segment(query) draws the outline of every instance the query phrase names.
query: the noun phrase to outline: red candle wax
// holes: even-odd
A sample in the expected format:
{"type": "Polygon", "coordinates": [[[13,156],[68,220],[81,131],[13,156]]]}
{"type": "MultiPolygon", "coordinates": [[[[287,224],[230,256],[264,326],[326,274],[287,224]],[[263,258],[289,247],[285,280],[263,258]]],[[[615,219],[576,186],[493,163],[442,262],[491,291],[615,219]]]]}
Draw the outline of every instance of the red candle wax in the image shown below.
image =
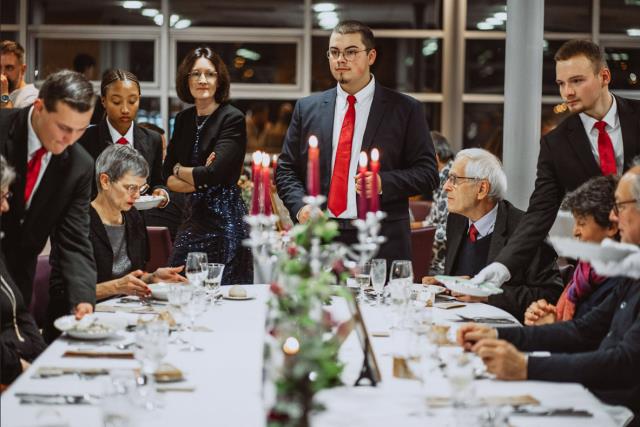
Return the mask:
{"type": "Polygon", "coordinates": [[[361,192],[358,198],[358,219],[366,219],[366,215],[368,207],[367,199],[366,194],[366,187],[365,174],[367,171],[367,155],[364,151],[360,153],[359,162],[359,166],[358,171],[360,175],[360,184],[361,192]]]}
{"type": "Polygon", "coordinates": [[[374,148],[371,153],[371,160],[372,184],[372,193],[369,207],[370,211],[375,212],[379,211],[379,197],[378,176],[380,167],[379,158],[379,152],[377,148],[374,148]]]}
{"type": "Polygon", "coordinates": [[[312,135],[309,139],[309,143],[307,165],[307,191],[310,196],[318,196],[320,185],[319,157],[318,138],[312,135]]]}
{"type": "Polygon", "coordinates": [[[270,162],[270,156],[266,153],[262,153],[262,170],[263,180],[262,184],[263,198],[264,214],[268,216],[272,214],[271,197],[270,199],[271,181],[270,173],[271,171],[269,166],[270,162]]]}
{"type": "Polygon", "coordinates": [[[253,161],[252,166],[252,180],[253,186],[251,208],[250,215],[256,215],[260,213],[260,198],[261,168],[262,156],[261,152],[257,151],[252,154],[253,161]]]}

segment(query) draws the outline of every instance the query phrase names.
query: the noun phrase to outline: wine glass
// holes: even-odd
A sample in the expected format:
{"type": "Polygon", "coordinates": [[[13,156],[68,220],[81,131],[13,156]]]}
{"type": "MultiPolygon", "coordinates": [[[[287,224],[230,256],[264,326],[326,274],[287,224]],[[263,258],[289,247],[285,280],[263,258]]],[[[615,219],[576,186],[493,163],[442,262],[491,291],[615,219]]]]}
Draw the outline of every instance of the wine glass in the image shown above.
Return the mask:
{"type": "Polygon", "coordinates": [[[191,352],[202,351],[203,349],[195,345],[195,330],[194,332],[195,321],[200,314],[204,312],[206,301],[206,292],[202,289],[194,288],[191,293],[191,298],[183,306],[183,311],[189,322],[187,329],[190,333],[188,343],[188,347],[182,349],[182,351],[189,351],[191,352]]]}
{"type": "Polygon", "coordinates": [[[204,276],[206,273],[207,254],[203,252],[192,252],[188,253],[185,265],[185,273],[188,280],[190,284],[196,286],[200,286],[204,280],[204,276]]]}
{"type": "Polygon", "coordinates": [[[141,370],[146,380],[145,393],[142,400],[142,404],[146,409],[151,410],[162,406],[162,402],[157,397],[155,387],[155,373],[168,351],[168,346],[169,328],[167,323],[161,320],[157,319],[145,323],[139,324],[136,330],[136,339],[137,347],[135,353],[135,358],[141,362],[141,370]]]}
{"type": "Polygon", "coordinates": [[[377,295],[377,303],[379,306],[381,299],[384,290],[384,286],[386,281],[387,267],[386,259],[379,258],[371,260],[371,282],[375,291],[377,295]]]}

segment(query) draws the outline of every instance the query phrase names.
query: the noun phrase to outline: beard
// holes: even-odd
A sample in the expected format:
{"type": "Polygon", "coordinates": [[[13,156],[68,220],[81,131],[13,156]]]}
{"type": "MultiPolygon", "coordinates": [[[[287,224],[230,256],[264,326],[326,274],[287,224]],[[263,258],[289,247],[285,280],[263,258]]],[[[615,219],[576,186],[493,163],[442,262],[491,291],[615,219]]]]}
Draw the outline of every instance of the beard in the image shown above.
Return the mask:
{"type": "Polygon", "coordinates": [[[9,93],[13,92],[17,87],[17,81],[7,78],[8,82],[8,89],[9,93]]]}

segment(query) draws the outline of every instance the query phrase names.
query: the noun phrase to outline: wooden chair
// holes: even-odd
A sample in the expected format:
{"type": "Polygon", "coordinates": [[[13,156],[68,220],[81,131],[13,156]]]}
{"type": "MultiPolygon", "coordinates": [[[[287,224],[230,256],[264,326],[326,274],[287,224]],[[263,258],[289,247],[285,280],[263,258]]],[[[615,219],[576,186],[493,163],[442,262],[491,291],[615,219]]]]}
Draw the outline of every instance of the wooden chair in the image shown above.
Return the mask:
{"type": "Polygon", "coordinates": [[[433,246],[435,235],[436,227],[432,226],[413,229],[411,231],[412,255],[412,263],[414,276],[414,280],[417,284],[421,281],[422,277],[427,275],[433,254],[433,246]]]}
{"type": "Polygon", "coordinates": [[[149,243],[149,260],[146,266],[146,271],[151,272],[155,271],[158,268],[167,266],[168,261],[173,245],[169,229],[166,227],[146,226],[149,243]]]}
{"type": "Polygon", "coordinates": [[[49,255],[39,255],[38,257],[32,291],[32,295],[29,310],[36,322],[39,328],[43,328],[47,320],[47,309],[49,302],[49,288],[51,269],[49,262],[49,255]]]}
{"type": "Polygon", "coordinates": [[[424,221],[428,216],[430,212],[431,208],[431,202],[422,200],[409,200],[409,206],[411,211],[414,217],[414,221],[424,221]]]}

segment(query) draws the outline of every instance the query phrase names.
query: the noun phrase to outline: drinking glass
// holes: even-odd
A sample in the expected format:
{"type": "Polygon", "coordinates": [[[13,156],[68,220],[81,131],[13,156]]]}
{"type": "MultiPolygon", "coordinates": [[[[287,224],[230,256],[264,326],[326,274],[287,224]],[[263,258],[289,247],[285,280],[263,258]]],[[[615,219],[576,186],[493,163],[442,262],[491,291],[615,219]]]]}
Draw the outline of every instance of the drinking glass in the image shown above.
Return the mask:
{"type": "Polygon", "coordinates": [[[194,288],[191,293],[191,297],[186,304],[183,305],[183,311],[189,321],[187,329],[189,333],[190,337],[188,341],[188,347],[181,349],[184,351],[188,351],[193,352],[198,351],[202,351],[203,349],[195,345],[195,332],[194,330],[195,322],[198,316],[205,311],[206,297],[206,292],[202,289],[194,288]]]}
{"type": "Polygon", "coordinates": [[[146,380],[146,384],[142,401],[142,406],[149,410],[152,410],[162,406],[162,402],[158,397],[155,388],[155,373],[168,351],[168,346],[169,328],[167,323],[159,319],[140,324],[136,329],[136,338],[137,348],[135,352],[135,358],[141,362],[141,370],[146,380]]]}
{"type": "Polygon", "coordinates": [[[133,418],[134,409],[133,404],[135,397],[134,393],[137,389],[136,378],[133,370],[121,369],[114,369],[109,372],[109,376],[103,380],[103,389],[102,398],[100,402],[104,427],[127,427],[135,425],[133,418]]]}
{"type": "Polygon", "coordinates": [[[365,297],[364,294],[364,290],[368,287],[370,283],[371,263],[367,262],[366,263],[362,263],[358,265],[356,270],[355,279],[358,285],[359,290],[358,299],[363,302],[365,297]]]}
{"type": "Polygon", "coordinates": [[[188,253],[185,265],[185,273],[188,280],[191,285],[197,286],[201,286],[204,280],[204,276],[206,272],[207,255],[203,252],[192,252],[188,253]]]}
{"type": "Polygon", "coordinates": [[[207,274],[204,283],[205,287],[210,294],[214,296],[218,294],[220,290],[220,286],[223,273],[225,265],[220,263],[207,263],[206,266],[207,274]]]}
{"type": "Polygon", "coordinates": [[[178,284],[173,284],[169,286],[168,293],[169,312],[170,312],[176,322],[178,330],[174,331],[172,340],[169,341],[172,343],[177,343],[179,342],[186,343],[186,341],[181,335],[179,331],[182,329],[185,323],[185,316],[182,308],[191,297],[192,287],[188,285],[178,284]]]}
{"type": "Polygon", "coordinates": [[[465,408],[465,402],[472,396],[472,384],[474,377],[474,372],[473,365],[468,357],[463,354],[448,360],[446,368],[446,374],[451,390],[451,397],[454,408],[465,408]]]}
{"type": "Polygon", "coordinates": [[[381,304],[380,303],[383,293],[386,280],[387,266],[386,259],[382,259],[373,259],[371,262],[371,282],[375,291],[377,295],[377,304],[381,304]]]}

